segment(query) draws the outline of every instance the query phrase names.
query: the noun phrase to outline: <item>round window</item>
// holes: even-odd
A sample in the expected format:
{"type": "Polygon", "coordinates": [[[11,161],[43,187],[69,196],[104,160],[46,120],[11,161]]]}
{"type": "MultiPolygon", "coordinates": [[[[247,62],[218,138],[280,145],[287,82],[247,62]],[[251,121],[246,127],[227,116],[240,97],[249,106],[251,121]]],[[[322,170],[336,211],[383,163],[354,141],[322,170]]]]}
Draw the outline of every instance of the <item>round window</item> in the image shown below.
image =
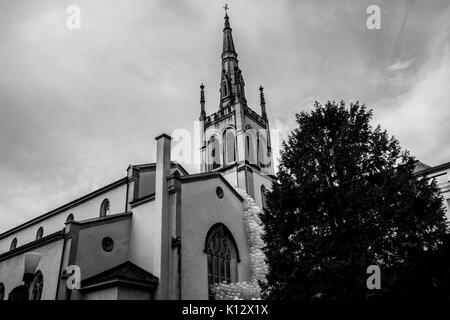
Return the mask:
{"type": "Polygon", "coordinates": [[[223,189],[222,188],[218,186],[216,189],[216,193],[219,198],[222,199],[224,195],[223,189]]]}
{"type": "Polygon", "coordinates": [[[114,246],[114,241],[109,237],[104,237],[102,241],[102,247],[104,251],[109,252],[113,250],[114,246]]]}

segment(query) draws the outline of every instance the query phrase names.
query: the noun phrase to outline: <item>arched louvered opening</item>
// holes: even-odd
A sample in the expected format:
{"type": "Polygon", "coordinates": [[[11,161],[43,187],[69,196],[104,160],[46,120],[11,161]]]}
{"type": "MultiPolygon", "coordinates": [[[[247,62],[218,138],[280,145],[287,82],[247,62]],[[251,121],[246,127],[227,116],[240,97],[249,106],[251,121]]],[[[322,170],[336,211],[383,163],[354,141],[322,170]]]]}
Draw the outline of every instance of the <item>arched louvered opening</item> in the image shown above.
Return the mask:
{"type": "Polygon", "coordinates": [[[208,142],[208,166],[209,170],[207,171],[211,171],[220,167],[221,166],[220,153],[220,143],[217,135],[212,135],[208,142]]]}
{"type": "Polygon", "coordinates": [[[236,148],[235,135],[232,128],[228,129],[224,132],[224,140],[223,138],[224,144],[224,158],[225,164],[230,164],[236,161],[236,148]]]}
{"type": "Polygon", "coordinates": [[[258,135],[258,164],[260,167],[264,167],[267,163],[267,149],[266,145],[267,145],[265,136],[261,131],[258,135]]]}
{"type": "Polygon", "coordinates": [[[247,156],[247,160],[250,164],[254,164],[257,165],[257,148],[256,150],[257,144],[257,137],[255,129],[250,128],[245,131],[246,149],[247,156]]]}

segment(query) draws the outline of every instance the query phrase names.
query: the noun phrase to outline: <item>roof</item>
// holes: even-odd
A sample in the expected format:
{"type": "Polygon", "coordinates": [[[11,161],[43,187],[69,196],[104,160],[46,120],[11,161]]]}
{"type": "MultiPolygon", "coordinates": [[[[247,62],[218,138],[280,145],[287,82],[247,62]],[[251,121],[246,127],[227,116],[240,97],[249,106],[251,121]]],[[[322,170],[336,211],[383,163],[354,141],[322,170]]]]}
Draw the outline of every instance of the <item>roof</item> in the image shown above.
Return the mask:
{"type": "MultiPolygon", "coordinates": [[[[0,240],[7,237],[16,232],[38,223],[46,219],[68,210],[80,204],[98,196],[111,190],[115,188],[123,185],[128,182],[128,178],[124,177],[105,186],[76,199],[59,207],[25,222],[2,233],[0,233],[0,240]]],[[[171,168],[176,167],[180,169],[184,174],[188,175],[188,173],[182,165],[175,161],[171,161],[171,168]]],[[[142,164],[134,165],[134,167],[140,168],[155,167],[157,163],[149,163],[147,164],[142,164]]]]}
{"type": "Polygon", "coordinates": [[[127,183],[128,179],[125,177],[94,191],[72,201],[63,205],[44,214],[34,218],[26,222],[4,232],[0,234],[0,240],[7,237],[15,232],[35,224],[46,219],[56,215],[62,212],[70,209],[78,205],[102,194],[110,190],[123,185],[127,183]]]}
{"type": "Polygon", "coordinates": [[[35,240],[31,242],[23,244],[12,250],[7,251],[0,254],[0,262],[11,258],[12,257],[22,254],[56,241],[61,240],[65,237],[67,237],[67,235],[63,229],[56,232],[48,235],[40,239],[35,240]]]}
{"type": "Polygon", "coordinates": [[[128,219],[130,219],[132,215],[132,212],[123,212],[125,213],[112,214],[104,216],[92,218],[84,220],[79,221],[73,220],[69,222],[66,222],[66,224],[80,225],[82,229],[83,228],[99,225],[107,224],[128,219]]]}
{"type": "MultiPolygon", "coordinates": [[[[129,165],[139,169],[156,168],[156,163],[154,162],[152,163],[141,164],[133,165],[129,165]]],[[[181,169],[181,171],[184,173],[182,174],[188,175],[189,174],[185,168],[179,163],[175,161],[171,161],[171,168],[175,168],[174,167],[181,169]]]]}
{"type": "Polygon", "coordinates": [[[210,179],[217,178],[221,179],[224,184],[227,185],[230,190],[242,201],[244,200],[243,198],[236,190],[224,177],[220,172],[215,171],[213,172],[207,172],[183,176],[175,177],[178,179],[183,183],[186,183],[198,181],[210,179]]]}
{"type": "Polygon", "coordinates": [[[139,287],[153,288],[157,286],[159,282],[158,278],[151,273],[141,268],[129,261],[123,263],[110,269],[83,280],[81,283],[83,291],[88,291],[106,287],[116,286],[139,287]]]}
{"type": "MultiPolygon", "coordinates": [[[[450,162],[446,162],[448,163],[445,163],[432,167],[425,165],[426,167],[423,169],[419,170],[415,172],[418,175],[427,175],[432,174],[437,172],[442,171],[449,169],[450,169],[450,162]]],[[[420,160],[419,162],[421,163],[420,160]]]]}

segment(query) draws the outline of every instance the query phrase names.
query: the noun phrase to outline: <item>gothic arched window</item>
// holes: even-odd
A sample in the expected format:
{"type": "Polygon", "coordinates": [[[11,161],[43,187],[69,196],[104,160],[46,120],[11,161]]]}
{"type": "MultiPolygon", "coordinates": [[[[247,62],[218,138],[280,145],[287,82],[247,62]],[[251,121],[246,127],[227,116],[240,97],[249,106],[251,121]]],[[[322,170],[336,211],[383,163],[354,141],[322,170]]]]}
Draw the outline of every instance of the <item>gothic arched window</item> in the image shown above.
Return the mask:
{"type": "Polygon", "coordinates": [[[4,300],[5,292],[5,288],[3,283],[0,283],[0,301],[4,300]]]}
{"type": "MultiPolygon", "coordinates": [[[[222,224],[215,224],[209,231],[206,238],[205,251],[207,254],[208,282],[208,287],[216,283],[220,283],[224,281],[228,283],[237,281],[237,263],[239,260],[239,256],[236,244],[229,230],[222,224]]],[[[212,297],[210,291],[210,299],[212,297]]]]}
{"type": "Polygon", "coordinates": [[[235,161],[236,161],[236,155],[235,140],[235,136],[232,130],[232,129],[225,130],[223,142],[224,140],[224,163],[229,164],[235,161]]]}
{"type": "Polygon", "coordinates": [[[100,217],[103,217],[108,215],[110,210],[110,203],[109,199],[104,199],[100,207],[100,217]]]}
{"type": "Polygon", "coordinates": [[[30,286],[30,291],[29,300],[41,300],[41,299],[43,288],[44,281],[43,276],[41,271],[37,271],[35,274],[34,278],[30,286]]]}
{"type": "Polygon", "coordinates": [[[37,232],[36,235],[36,240],[38,240],[42,238],[44,233],[44,231],[43,227],[40,227],[37,232]]]}
{"type": "Polygon", "coordinates": [[[213,170],[220,167],[220,162],[221,164],[220,157],[220,145],[219,140],[217,136],[213,135],[208,142],[208,165],[210,170],[213,170]]]}
{"type": "Polygon", "coordinates": [[[250,128],[246,130],[245,134],[246,138],[247,158],[247,159],[250,164],[257,164],[256,157],[256,153],[255,147],[257,139],[255,129],[250,128]]]}
{"type": "Polygon", "coordinates": [[[265,186],[263,185],[261,185],[261,199],[262,207],[264,208],[266,206],[267,190],[265,186]]]}
{"type": "Polygon", "coordinates": [[[16,239],[18,238],[14,238],[11,243],[10,248],[10,250],[12,250],[16,249],[18,240],[16,239]]]}
{"type": "Polygon", "coordinates": [[[66,220],[66,222],[70,222],[74,220],[74,216],[71,212],[71,214],[69,214],[66,220]]]}
{"type": "Polygon", "coordinates": [[[266,133],[262,131],[258,136],[258,165],[261,167],[266,167],[270,165],[270,158],[268,153],[267,142],[267,138],[265,134],[266,133]]]}

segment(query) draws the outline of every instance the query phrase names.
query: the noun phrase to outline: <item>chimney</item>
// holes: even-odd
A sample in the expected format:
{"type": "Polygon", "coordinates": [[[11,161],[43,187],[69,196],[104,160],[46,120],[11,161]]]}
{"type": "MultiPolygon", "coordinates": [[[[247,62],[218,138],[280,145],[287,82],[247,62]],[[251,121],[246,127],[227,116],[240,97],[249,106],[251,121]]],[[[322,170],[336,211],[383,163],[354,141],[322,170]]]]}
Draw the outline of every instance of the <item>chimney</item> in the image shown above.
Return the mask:
{"type": "Polygon", "coordinates": [[[171,137],[164,133],[154,138],[157,142],[157,147],[155,185],[155,195],[156,223],[160,225],[161,233],[156,232],[154,242],[153,273],[159,277],[160,281],[157,294],[160,299],[169,299],[169,260],[171,249],[170,214],[168,184],[167,179],[170,175],[171,137]]]}

